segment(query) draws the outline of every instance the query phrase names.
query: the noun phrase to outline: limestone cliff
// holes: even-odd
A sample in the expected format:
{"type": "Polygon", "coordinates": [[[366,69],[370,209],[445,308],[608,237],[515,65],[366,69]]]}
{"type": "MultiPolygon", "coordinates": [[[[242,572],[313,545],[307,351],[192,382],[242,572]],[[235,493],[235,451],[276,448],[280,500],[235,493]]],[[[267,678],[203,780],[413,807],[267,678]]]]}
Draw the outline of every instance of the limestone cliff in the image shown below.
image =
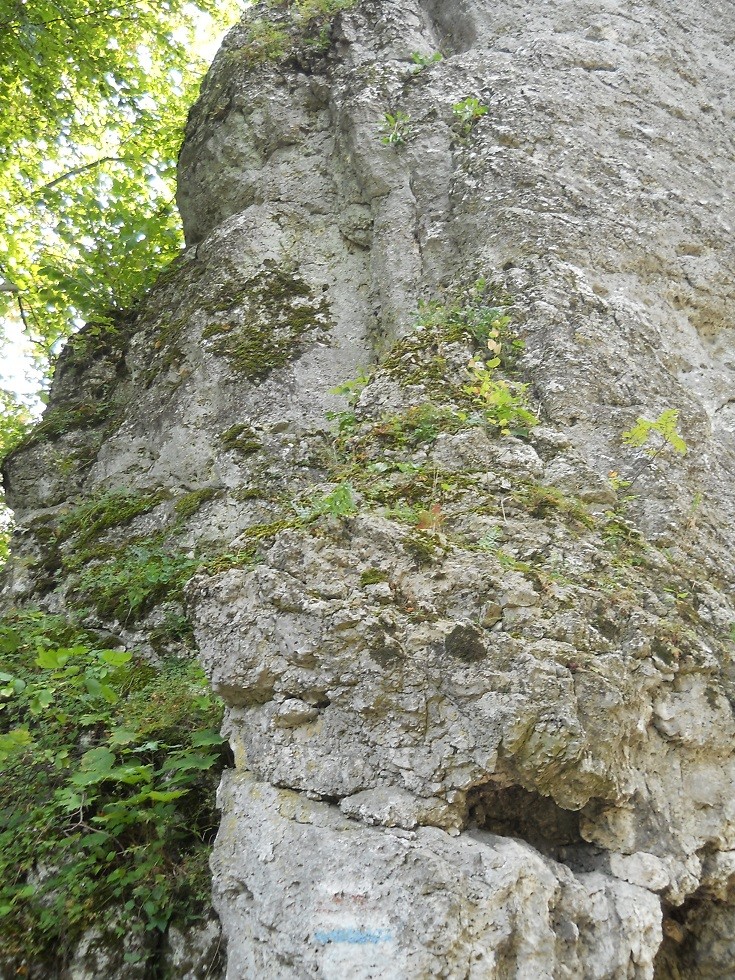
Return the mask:
{"type": "MultiPolygon", "coordinates": [[[[180,163],[179,199],[188,249],[108,346],[71,344],[59,367],[45,433],[6,462],[5,482],[20,528],[5,600],[63,609],[74,597],[75,581],[48,564],[48,526],[72,504],[108,488],[169,495],[109,535],[119,542],[153,527],[168,528],[186,554],[225,552],[243,560],[211,563],[188,584],[186,609],[207,675],[223,699],[235,763],[220,785],[221,824],[212,858],[214,903],[225,933],[228,978],[730,978],[735,972],[734,533],[735,421],[732,92],[735,9],[724,0],[547,0],[361,0],[310,24],[294,4],[253,9],[225,40],[190,117],[180,163]],[[625,444],[622,433],[675,409],[688,453],[654,430],[641,448],[625,444]],[[196,507],[175,515],[176,502],[197,492],[196,507]]],[[[143,647],[161,619],[154,606],[134,626],[101,609],[95,624],[143,647]]]]}

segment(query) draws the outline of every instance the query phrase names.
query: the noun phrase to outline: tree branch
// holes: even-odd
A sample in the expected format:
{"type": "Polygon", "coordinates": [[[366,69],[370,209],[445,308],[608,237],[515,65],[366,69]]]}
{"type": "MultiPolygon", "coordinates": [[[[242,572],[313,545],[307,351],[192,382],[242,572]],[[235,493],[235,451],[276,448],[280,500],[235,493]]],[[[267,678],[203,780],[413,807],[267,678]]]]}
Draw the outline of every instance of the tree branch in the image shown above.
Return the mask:
{"type": "MultiPolygon", "coordinates": [[[[63,13],[59,16],[37,21],[24,21],[29,27],[45,27],[57,23],[68,24],[104,16],[125,7],[142,7],[144,11],[148,5],[142,0],[121,0],[121,2],[115,2],[94,8],[89,8],[78,14],[63,13]]],[[[15,22],[11,20],[0,24],[3,29],[23,26],[24,22],[19,19],[15,22]]],[[[118,19],[113,14],[113,21],[118,19]]]]}
{"type": "Polygon", "coordinates": [[[57,177],[37,189],[40,194],[53,188],[64,181],[108,162],[128,162],[128,157],[109,156],[105,156],[96,160],[72,169],[57,177]]]}
{"type": "Polygon", "coordinates": [[[44,352],[45,357],[50,361],[53,356],[52,345],[45,343],[33,336],[32,328],[29,322],[28,312],[26,311],[21,295],[16,295],[16,301],[20,317],[22,321],[25,333],[32,344],[44,352]]]}

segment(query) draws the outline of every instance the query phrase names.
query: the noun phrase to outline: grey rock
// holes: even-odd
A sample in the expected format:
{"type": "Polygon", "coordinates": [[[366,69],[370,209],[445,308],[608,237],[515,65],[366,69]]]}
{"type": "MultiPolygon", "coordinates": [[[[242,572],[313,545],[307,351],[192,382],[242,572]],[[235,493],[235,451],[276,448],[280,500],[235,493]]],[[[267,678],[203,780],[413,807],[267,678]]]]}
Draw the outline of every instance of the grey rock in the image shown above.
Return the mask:
{"type": "Polygon", "coordinates": [[[175,926],[169,926],[166,933],[163,954],[163,969],[178,980],[219,980],[224,977],[224,945],[219,921],[214,917],[200,925],[182,929],[175,926]]]}
{"type": "MultiPolygon", "coordinates": [[[[105,488],[217,489],[218,494],[176,530],[181,548],[258,546],[258,564],[192,580],[188,598],[203,665],[225,704],[236,767],[221,786],[222,823],[212,858],[214,899],[227,942],[227,977],[372,977],[725,978],[731,976],[735,835],[734,668],[735,410],[732,112],[734,15],[730,2],[555,0],[522,8],[510,0],[363,0],[333,19],[323,51],[298,46],[277,63],[247,63],[248,17],[227,36],[190,115],[178,189],[188,249],[150,294],[120,347],[89,363],[70,346],[59,367],[50,406],[67,411],[91,390],[103,390],[114,415],[37,440],[5,462],[7,490],[19,524],[15,559],[6,575],[6,602],[41,598],[46,608],[63,609],[69,583],[43,581],[44,521],[105,488]],[[424,444],[381,443],[353,514],[314,512],[345,474],[326,413],[352,411],[340,452],[360,451],[373,430],[437,400],[443,385],[467,386],[472,344],[449,337],[433,348],[414,325],[421,300],[449,301],[483,274],[512,296],[512,320],[526,347],[516,367],[542,423],[527,435],[501,434],[477,418],[424,444]],[[676,407],[689,451],[648,456],[622,443],[624,430],[676,407]],[[414,522],[371,497],[384,474],[399,472],[413,491],[414,522]],[[397,148],[380,143],[380,121],[396,109],[410,115],[411,136],[397,148]],[[489,109],[467,131],[452,107],[472,96],[489,109]],[[371,369],[371,380],[350,407],[334,387],[371,369]],[[244,326],[262,361],[243,365],[232,343],[244,326]],[[254,432],[246,453],[222,438],[238,424],[254,432]],[[439,51],[445,58],[418,73],[410,55],[439,51]]],[[[196,975],[193,955],[172,931],[169,954],[182,976],[196,975]]],[[[131,527],[171,526],[171,502],[131,527]]],[[[145,643],[157,612],[127,641],[145,643]]]]}
{"type": "Polygon", "coordinates": [[[343,817],[332,807],[256,781],[244,774],[228,778],[221,790],[224,810],[239,817],[223,826],[215,859],[216,902],[227,933],[240,937],[228,964],[228,978],[265,976],[346,978],[442,976],[480,978],[520,976],[559,977],[653,977],[652,953],[661,938],[661,914],[658,901],[650,890],[593,872],[574,874],[566,867],[543,857],[525,843],[479,831],[454,838],[429,826],[410,832],[371,827],[343,817]]]}

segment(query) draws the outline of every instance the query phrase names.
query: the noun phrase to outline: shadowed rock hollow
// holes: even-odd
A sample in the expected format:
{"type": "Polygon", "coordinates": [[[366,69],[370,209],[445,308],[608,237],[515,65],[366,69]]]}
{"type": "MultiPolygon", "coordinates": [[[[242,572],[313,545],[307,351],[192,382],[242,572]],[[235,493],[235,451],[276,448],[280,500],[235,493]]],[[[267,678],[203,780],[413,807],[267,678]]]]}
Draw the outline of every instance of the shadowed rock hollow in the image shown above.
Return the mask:
{"type": "MultiPolygon", "coordinates": [[[[203,665],[227,707],[225,727],[236,757],[219,790],[223,818],[212,858],[214,901],[227,940],[227,978],[727,978],[735,962],[735,809],[733,588],[735,413],[732,108],[735,11],[727,2],[363,0],[314,28],[282,8],[270,12],[277,40],[263,41],[265,9],[256,6],[227,36],[189,118],[178,188],[188,250],[151,293],[119,349],[82,363],[71,345],[58,370],[50,411],[78,407],[79,389],[111,406],[107,415],[33,443],[6,464],[6,483],[20,524],[19,555],[44,555],[33,522],[103,488],[210,490],[179,533],[181,547],[252,548],[248,564],[191,580],[187,602],[203,665]],[[654,420],[676,408],[687,455],[664,443],[653,459],[620,439],[639,417],[654,420]],[[75,465],[56,465],[61,449],[75,465]]],[[[68,601],[68,583],[41,581],[37,563],[17,561],[5,592],[18,602],[40,595],[54,609],[68,601]]],[[[156,613],[135,628],[112,624],[128,643],[145,643],[156,613]]],[[[167,502],[139,522],[170,520],[167,502]]]]}

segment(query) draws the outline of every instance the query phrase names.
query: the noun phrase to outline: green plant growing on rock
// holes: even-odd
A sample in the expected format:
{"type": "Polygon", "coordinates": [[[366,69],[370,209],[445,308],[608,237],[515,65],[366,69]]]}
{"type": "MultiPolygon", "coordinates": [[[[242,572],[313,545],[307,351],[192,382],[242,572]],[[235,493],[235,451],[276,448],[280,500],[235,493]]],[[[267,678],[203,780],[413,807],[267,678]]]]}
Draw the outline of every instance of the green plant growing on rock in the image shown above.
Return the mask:
{"type": "Polygon", "coordinates": [[[386,583],[389,579],[389,575],[387,571],[374,567],[369,567],[362,571],[360,575],[360,587],[367,587],[375,584],[386,583]]]}
{"type": "Polygon", "coordinates": [[[237,373],[252,377],[263,377],[274,369],[282,367],[301,353],[306,342],[329,331],[331,324],[328,302],[324,296],[316,297],[308,283],[295,274],[281,270],[261,272],[246,282],[236,296],[225,296],[209,310],[216,317],[202,330],[202,339],[206,350],[226,358],[237,373]]]}
{"type": "Polygon", "coordinates": [[[645,452],[651,459],[655,459],[669,446],[678,454],[685,455],[687,451],[687,445],[678,430],[679,413],[678,409],[666,409],[654,420],[649,420],[641,417],[637,419],[635,426],[623,433],[623,443],[635,447],[644,447],[645,452]]]}
{"type": "Polygon", "coordinates": [[[120,488],[116,488],[102,493],[82,503],[63,516],[59,523],[59,540],[71,539],[76,550],[95,540],[113,528],[126,525],[136,517],[147,513],[168,497],[165,491],[138,492],[120,488]]]}
{"type": "Polygon", "coordinates": [[[180,550],[174,550],[158,537],[137,541],[104,562],[90,565],[78,576],[74,585],[74,592],[79,602],[90,602],[100,616],[128,623],[138,620],[157,603],[167,599],[178,598],[184,585],[200,565],[199,560],[180,550]]]}
{"type": "Polygon", "coordinates": [[[456,119],[459,124],[462,135],[468,135],[474,126],[481,118],[487,114],[488,110],[487,106],[483,105],[476,97],[468,97],[452,106],[452,111],[456,119]]]}
{"type": "Polygon", "coordinates": [[[438,406],[429,402],[418,406],[413,406],[398,414],[381,419],[372,429],[373,435],[400,448],[412,447],[433,443],[442,432],[454,433],[468,426],[468,413],[446,406],[438,406]]]}
{"type": "Polygon", "coordinates": [[[343,11],[349,9],[354,6],[357,0],[296,0],[294,7],[298,18],[307,22],[317,19],[326,17],[330,18],[343,11]]]}
{"type": "Polygon", "coordinates": [[[383,363],[403,386],[431,382],[434,399],[446,387],[447,366],[441,351],[441,346],[448,343],[478,344],[488,349],[504,371],[513,371],[525,349],[524,341],[513,332],[509,309],[513,301],[504,291],[481,277],[459,298],[453,301],[431,301],[420,304],[416,331],[395,344],[383,363]]]}
{"type": "Polygon", "coordinates": [[[289,48],[290,37],[288,32],[283,26],[264,19],[256,19],[249,22],[247,28],[247,43],[243,50],[244,55],[248,64],[252,65],[264,62],[279,60],[285,56],[289,48]]]}
{"type": "Polygon", "coordinates": [[[331,394],[339,395],[345,397],[348,403],[351,407],[355,406],[359,400],[360,395],[370,380],[370,375],[362,371],[356,378],[348,380],[329,390],[331,394]]]}
{"type": "Polygon", "coordinates": [[[440,504],[435,502],[431,504],[426,508],[422,509],[418,512],[416,525],[418,529],[433,534],[437,534],[440,530],[446,520],[446,516],[440,504]]]}
{"type": "Polygon", "coordinates": [[[262,448],[262,443],[252,426],[246,423],[239,423],[232,426],[220,434],[219,441],[223,448],[228,451],[236,451],[244,455],[250,455],[262,448]]]}
{"type": "Polygon", "coordinates": [[[438,50],[430,55],[425,55],[418,52],[412,52],[411,59],[414,65],[417,66],[416,74],[417,74],[424,69],[433,65],[443,60],[443,55],[438,50]]]}
{"type": "Polygon", "coordinates": [[[52,408],[46,411],[40,423],[32,428],[24,440],[18,444],[18,449],[24,449],[40,443],[53,441],[65,433],[77,430],[87,430],[112,420],[115,414],[114,406],[105,400],[100,402],[81,402],[69,407],[52,408]]]}
{"type": "Polygon", "coordinates": [[[538,424],[538,418],[531,410],[528,403],[527,384],[495,377],[494,370],[500,363],[498,358],[494,358],[485,364],[473,362],[471,366],[471,382],[463,388],[478,407],[482,408],[487,422],[500,430],[501,434],[526,436],[531,428],[538,424]]]}
{"type": "Polygon", "coordinates": [[[503,538],[503,534],[502,530],[498,525],[487,529],[475,546],[476,550],[491,552],[497,551],[503,538]]]}
{"type": "Polygon", "coordinates": [[[354,497],[354,491],[350,483],[340,483],[333,490],[326,494],[313,496],[306,507],[293,504],[298,515],[305,520],[311,520],[323,516],[346,517],[356,513],[357,507],[354,497]]]}
{"type": "Polygon", "coordinates": [[[221,491],[213,487],[203,487],[198,489],[191,491],[180,498],[176,501],[174,508],[175,513],[180,520],[184,521],[195,514],[203,505],[220,495],[221,491]]]}
{"type": "Polygon", "coordinates": [[[336,423],[335,427],[337,436],[340,440],[344,440],[350,437],[355,433],[358,423],[356,413],[352,410],[340,412],[326,411],[326,418],[331,422],[336,423]]]}
{"type": "Polygon", "coordinates": [[[667,452],[672,452],[683,457],[687,452],[688,446],[678,430],[679,414],[678,409],[666,409],[654,420],[639,417],[633,427],[623,433],[622,440],[625,445],[642,450],[647,458],[627,483],[628,489],[638,480],[643,473],[651,468],[657,459],[667,452]]]}
{"type": "Polygon", "coordinates": [[[246,43],[242,51],[245,61],[250,65],[281,60],[302,44],[307,48],[322,50],[327,46],[329,23],[337,14],[354,6],[356,0],[280,0],[270,0],[266,6],[272,12],[267,18],[256,18],[248,22],[246,43]]]}
{"type": "MultiPolygon", "coordinates": [[[[340,426],[333,437],[334,456],[328,467],[333,480],[348,481],[359,490],[361,506],[417,528],[426,538],[435,537],[445,522],[454,528],[456,516],[468,507],[470,497],[474,496],[473,512],[478,512],[477,484],[452,471],[444,472],[438,460],[484,443],[487,436],[510,435],[525,437],[538,421],[528,402],[528,386],[502,372],[513,369],[524,346],[511,330],[509,312],[511,300],[500,288],[480,280],[450,301],[425,303],[420,309],[415,332],[398,340],[376,369],[377,380],[387,379],[410,392],[400,409],[376,417],[369,386],[350,411],[334,417],[340,426]],[[466,438],[450,438],[466,433],[466,438]]],[[[478,506],[497,514],[497,503],[486,498],[478,506]]],[[[349,386],[344,393],[354,395],[349,386]]]]}
{"type": "Polygon", "coordinates": [[[489,306],[482,300],[483,293],[487,286],[485,280],[481,279],[476,282],[472,290],[472,302],[462,309],[462,320],[464,328],[476,342],[488,348],[493,356],[498,358],[498,366],[510,371],[525,350],[525,344],[511,329],[512,320],[505,306],[489,306]]]}
{"type": "Polygon", "coordinates": [[[395,113],[386,112],[380,125],[381,141],[383,145],[396,148],[406,143],[412,134],[412,130],[410,126],[410,115],[397,109],[395,113]]]}
{"type": "Polygon", "coordinates": [[[606,546],[616,553],[616,565],[637,565],[642,563],[645,544],[640,532],[632,522],[616,511],[611,510],[605,512],[601,532],[602,538],[606,546]]]}
{"type": "Polygon", "coordinates": [[[578,524],[591,530],[595,525],[594,519],[586,506],[581,500],[562,491],[556,487],[542,484],[532,481],[524,480],[511,492],[511,498],[523,507],[530,515],[544,520],[552,514],[559,514],[578,524]]]}

